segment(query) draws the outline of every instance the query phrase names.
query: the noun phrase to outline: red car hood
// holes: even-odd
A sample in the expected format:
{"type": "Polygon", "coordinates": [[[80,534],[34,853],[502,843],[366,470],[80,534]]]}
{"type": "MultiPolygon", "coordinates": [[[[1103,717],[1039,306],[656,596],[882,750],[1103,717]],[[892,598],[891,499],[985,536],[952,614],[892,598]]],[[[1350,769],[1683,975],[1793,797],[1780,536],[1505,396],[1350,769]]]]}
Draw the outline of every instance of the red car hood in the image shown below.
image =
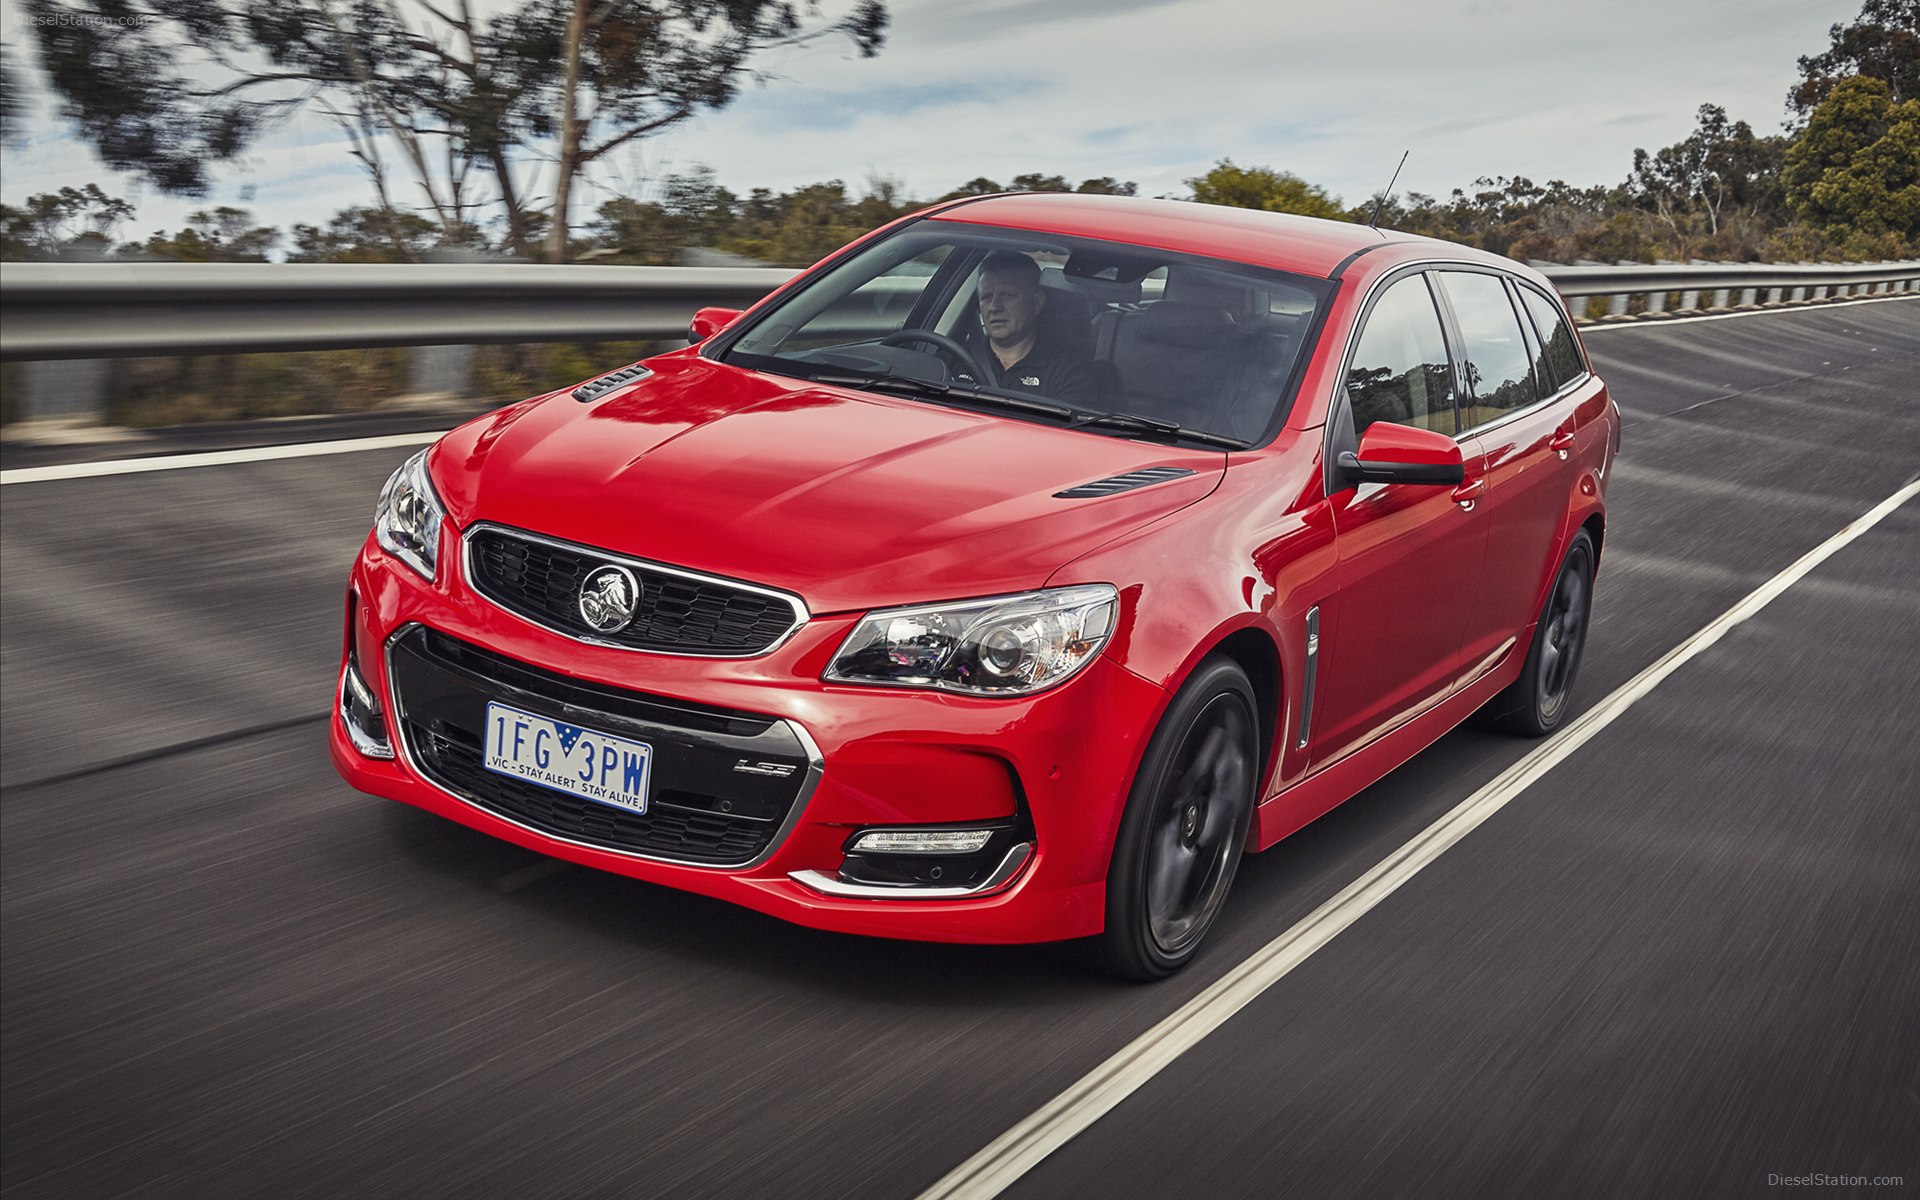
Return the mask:
{"type": "Polygon", "coordinates": [[[492,521],[642,558],[794,591],[817,613],[1017,591],[1038,586],[1065,562],[1135,527],[1192,503],[1212,491],[1225,464],[1224,453],[1179,449],[753,373],[691,356],[655,360],[653,377],[589,405],[564,392],[497,411],[450,433],[429,456],[433,479],[456,527],[492,521]],[[1160,465],[1190,468],[1194,475],[1096,499],[1061,499],[1056,492],[1116,474],[1160,465]]]}

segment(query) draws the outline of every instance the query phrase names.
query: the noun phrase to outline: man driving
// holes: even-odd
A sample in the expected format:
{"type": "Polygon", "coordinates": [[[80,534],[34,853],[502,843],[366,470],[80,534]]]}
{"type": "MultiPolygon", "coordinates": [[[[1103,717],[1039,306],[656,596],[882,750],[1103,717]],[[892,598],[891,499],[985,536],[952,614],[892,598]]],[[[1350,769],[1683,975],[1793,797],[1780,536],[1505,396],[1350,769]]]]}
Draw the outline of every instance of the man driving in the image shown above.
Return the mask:
{"type": "Polygon", "coordinates": [[[1035,393],[1066,404],[1091,404],[1096,400],[1097,382],[1091,359],[1058,337],[1049,337],[1040,318],[1047,300],[1038,263],[1026,254],[1010,251],[995,251],[983,261],[978,286],[978,315],[988,343],[987,352],[980,356],[996,377],[981,382],[1010,391],[1035,393]]]}

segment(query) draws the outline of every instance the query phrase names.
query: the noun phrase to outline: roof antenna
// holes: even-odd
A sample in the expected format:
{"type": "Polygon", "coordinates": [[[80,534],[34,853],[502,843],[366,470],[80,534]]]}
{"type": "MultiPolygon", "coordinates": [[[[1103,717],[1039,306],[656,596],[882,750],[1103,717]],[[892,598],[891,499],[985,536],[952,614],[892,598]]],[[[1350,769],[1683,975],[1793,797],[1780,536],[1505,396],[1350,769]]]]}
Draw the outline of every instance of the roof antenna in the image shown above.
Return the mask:
{"type": "Polygon", "coordinates": [[[1385,191],[1381,193],[1369,224],[1369,228],[1377,231],[1380,217],[1385,203],[1392,193],[1392,188],[1411,151],[1403,151],[1403,155],[1385,191]]]}

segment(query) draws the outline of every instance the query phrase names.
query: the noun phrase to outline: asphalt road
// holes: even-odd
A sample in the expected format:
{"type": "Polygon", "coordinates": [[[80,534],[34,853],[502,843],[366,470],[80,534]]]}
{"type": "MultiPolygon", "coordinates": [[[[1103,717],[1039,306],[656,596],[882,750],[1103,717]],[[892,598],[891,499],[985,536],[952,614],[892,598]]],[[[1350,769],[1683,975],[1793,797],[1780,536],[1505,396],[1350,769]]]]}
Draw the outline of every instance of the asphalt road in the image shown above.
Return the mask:
{"type": "MultiPolygon", "coordinates": [[[[1244,869],[1202,961],[1164,985],[1128,988],[1088,975],[1064,949],[932,947],[817,934],[710,901],[557,864],[339,783],[322,744],[345,571],[396,451],[5,487],[0,511],[0,1191],[7,1196],[440,1196],[911,1197],[1133,1039],[1518,759],[1530,745],[1464,729],[1244,869]]],[[[1768,1174],[1920,1175],[1920,500],[1821,565],[1011,1190],[1009,1196],[1742,1195],[1767,1191],[1768,1174]]],[[[1628,416],[1579,698],[1590,705],[1920,472],[1920,300],[1595,331],[1588,344],[1628,416]]]]}

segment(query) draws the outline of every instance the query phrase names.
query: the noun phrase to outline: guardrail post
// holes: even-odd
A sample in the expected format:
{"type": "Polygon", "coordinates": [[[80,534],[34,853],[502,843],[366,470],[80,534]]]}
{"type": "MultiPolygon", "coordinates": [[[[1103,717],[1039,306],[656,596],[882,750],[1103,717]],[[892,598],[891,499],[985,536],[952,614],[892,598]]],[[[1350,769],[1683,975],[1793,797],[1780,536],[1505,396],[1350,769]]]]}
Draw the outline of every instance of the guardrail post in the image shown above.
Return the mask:
{"type": "MultiPolygon", "coordinates": [[[[1612,295],[1609,307],[1609,315],[1620,316],[1627,315],[1631,298],[1631,293],[1623,292],[1612,295]]],[[[1635,266],[1644,265],[1627,260],[1617,260],[1615,266],[1635,266]]]]}
{"type": "Polygon", "coordinates": [[[79,360],[29,362],[22,364],[21,379],[23,398],[21,413],[23,419],[53,419],[78,424],[99,424],[104,423],[112,363],[108,360],[83,359],[79,360]]]}
{"type": "MultiPolygon", "coordinates": [[[[1666,310],[1668,294],[1665,289],[1648,291],[1646,313],[1660,313],[1666,310]]],[[[1671,260],[1656,260],[1655,265],[1679,265],[1671,260]]]]}
{"type": "Polygon", "coordinates": [[[417,347],[410,351],[408,357],[408,387],[412,394],[463,398],[470,394],[476,347],[469,345],[435,345],[417,347]]]}
{"type": "MultiPolygon", "coordinates": [[[[1691,310],[1699,308],[1700,291],[1696,289],[1682,291],[1679,308],[1683,310],[1691,310]]],[[[1696,259],[1690,259],[1690,265],[1698,266],[1709,265],[1706,260],[1696,259]]]]}

